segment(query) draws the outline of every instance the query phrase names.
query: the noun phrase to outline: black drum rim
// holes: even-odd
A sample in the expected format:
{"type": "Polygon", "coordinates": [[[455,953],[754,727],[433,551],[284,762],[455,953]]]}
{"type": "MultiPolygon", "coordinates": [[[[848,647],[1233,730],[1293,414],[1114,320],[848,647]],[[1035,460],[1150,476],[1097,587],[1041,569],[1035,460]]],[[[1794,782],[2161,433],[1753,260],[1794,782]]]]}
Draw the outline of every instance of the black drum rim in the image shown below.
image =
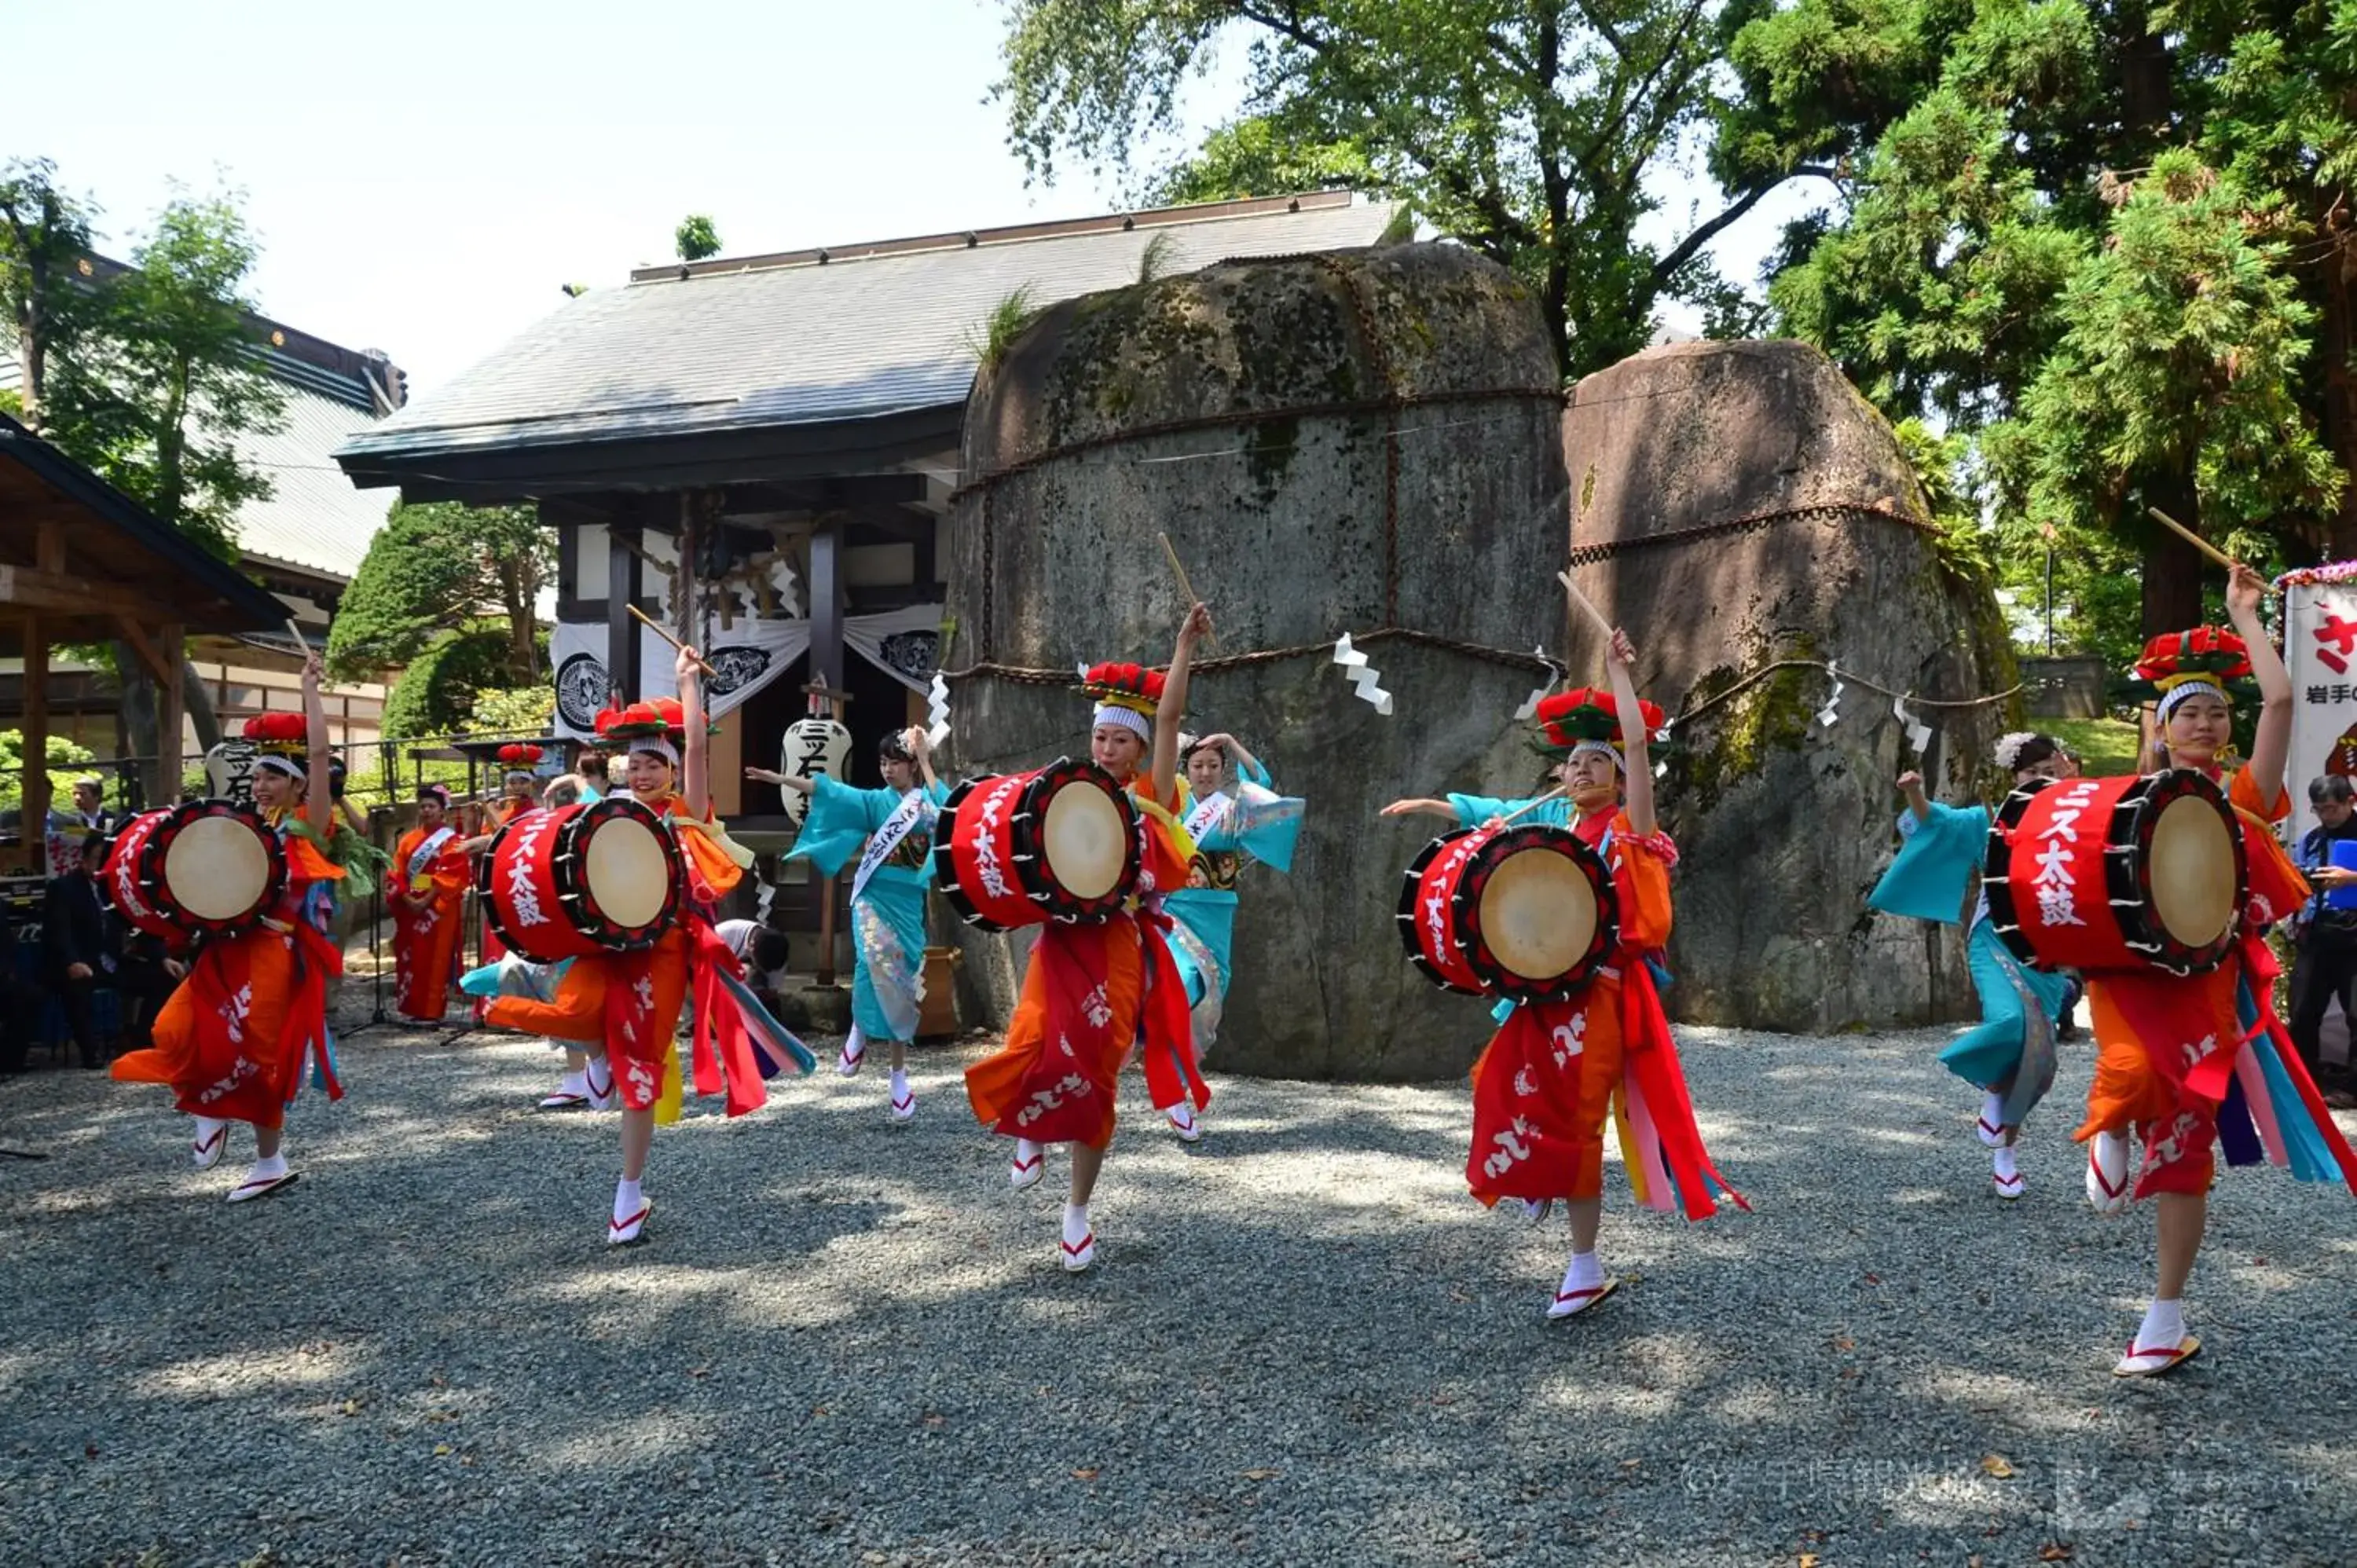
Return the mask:
{"type": "Polygon", "coordinates": [[[2248,883],[2247,852],[2239,820],[2223,790],[2199,770],[2180,768],[2147,776],[2123,796],[2107,836],[2104,865],[2107,897],[2128,946],[2154,966],[2182,976],[2214,971],[2236,947],[2240,937],[2241,908],[2248,883]],[[2198,798],[2213,809],[2226,824],[2232,846],[2235,909],[2220,934],[2204,944],[2188,944],[2169,932],[2153,908],[2150,886],[2151,843],[2165,808],[2189,798],[2198,798]]]}
{"type": "Polygon", "coordinates": [[[283,894],[288,876],[286,856],[274,831],[254,809],[227,800],[209,799],[162,809],[169,813],[147,836],[135,863],[134,874],[157,918],[185,931],[215,936],[233,936],[257,928],[283,894]],[[219,816],[239,821],[265,843],[267,869],[263,892],[248,914],[230,919],[207,918],[191,914],[174,898],[162,875],[166,854],[174,840],[192,822],[219,816]]]}
{"type": "Polygon", "coordinates": [[[1017,794],[1009,826],[1012,869],[1027,897],[1043,908],[1050,919],[1066,924],[1098,924],[1119,913],[1135,893],[1142,871],[1139,814],[1127,791],[1108,772],[1094,764],[1061,757],[1038,772],[1017,794]],[[1055,883],[1047,866],[1041,836],[1048,807],[1060,789],[1078,783],[1091,784],[1109,796],[1120,819],[1125,857],[1122,874],[1106,893],[1094,898],[1080,899],[1055,883]]]}
{"type": "Polygon", "coordinates": [[[958,878],[953,851],[959,811],[978,788],[995,782],[1004,776],[993,773],[964,779],[952,788],[940,811],[931,854],[934,886],[948,901],[963,923],[985,931],[1001,931],[1010,929],[985,915],[968,897],[958,878]]]}
{"type": "MultiPolygon", "coordinates": [[[[2181,977],[2209,972],[2219,967],[2239,943],[2242,921],[2238,912],[2217,938],[2198,946],[2182,942],[2162,927],[2151,908],[2149,875],[2151,841],[2163,808],[2179,800],[2197,796],[2215,807],[2229,828],[2238,905],[2248,884],[2248,853],[2239,819],[2223,789],[2199,769],[2171,768],[2143,776],[2115,801],[2103,828],[2101,854],[2106,907],[2125,946],[2142,956],[2146,966],[2181,977]]],[[[2004,948],[2027,967],[2051,972],[2028,938],[2009,881],[2012,849],[2010,838],[2035,796],[2062,781],[2039,779],[2015,789],[2001,804],[1993,820],[1982,879],[1992,926],[2004,948]]]]}
{"type": "Polygon", "coordinates": [[[1487,994],[1479,988],[1462,985],[1432,962],[1425,952],[1419,937],[1419,902],[1423,875],[1434,859],[1452,844],[1478,830],[1471,828],[1458,828],[1437,836],[1421,848],[1405,870],[1395,920],[1396,929],[1407,955],[1416,971],[1437,988],[1453,993],[1476,996],[1487,994]]]}
{"type": "Polygon", "coordinates": [[[1598,853],[1568,829],[1546,823],[1529,823],[1504,828],[1472,854],[1452,897],[1460,948],[1469,967],[1482,978],[1489,992],[1521,1004],[1552,1004],[1568,1001],[1591,982],[1619,941],[1617,892],[1608,865],[1598,853]],[[1512,856],[1528,851],[1559,854],[1580,866],[1597,894],[1596,925],[1587,950],[1560,976],[1535,980],[1505,968],[1480,940],[1480,894],[1491,875],[1512,856]]]}
{"type": "Polygon", "coordinates": [[[2037,795],[2061,781],[2040,779],[2018,787],[2001,802],[1994,815],[1984,860],[1982,887],[1987,901],[1992,929],[2009,954],[2027,966],[2043,971],[2047,968],[2022,928],[2018,908],[2008,879],[2011,861],[2011,835],[2037,795]]]}
{"type": "MultiPolygon", "coordinates": [[[[651,949],[677,921],[688,897],[683,856],[658,814],[632,798],[612,795],[581,807],[554,832],[550,876],[569,916],[567,924],[578,936],[609,951],[631,951],[651,949]],[[592,824],[619,817],[635,818],[650,828],[664,847],[667,873],[664,898],[654,918],[641,926],[623,926],[607,916],[584,884],[582,847],[592,824]]],[[[492,889],[498,854],[507,834],[530,823],[534,813],[523,813],[500,827],[476,866],[475,881],[485,921],[505,946],[532,958],[537,942],[528,936],[521,940],[501,916],[492,889]]]]}

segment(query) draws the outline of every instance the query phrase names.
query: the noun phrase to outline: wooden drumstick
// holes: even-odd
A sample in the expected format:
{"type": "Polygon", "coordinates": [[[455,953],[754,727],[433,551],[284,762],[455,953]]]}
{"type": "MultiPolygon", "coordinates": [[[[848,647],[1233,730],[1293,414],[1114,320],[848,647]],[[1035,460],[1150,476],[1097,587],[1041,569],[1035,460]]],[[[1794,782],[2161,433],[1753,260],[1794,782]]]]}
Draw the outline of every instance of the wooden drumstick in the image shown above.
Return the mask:
{"type": "MultiPolygon", "coordinates": [[[[2192,545],[2207,558],[2231,572],[2245,568],[2244,564],[2228,555],[2206,540],[2157,508],[2147,506],[2147,512],[2155,520],[2192,545]]],[[[2276,596],[2276,591],[2271,585],[2266,590],[2269,596],[2276,596]]]]}
{"type": "Polygon", "coordinates": [[[1571,606],[1576,611],[1583,613],[1603,638],[1609,650],[1615,628],[1575,585],[1569,569],[1558,573],[1558,579],[1565,588],[1571,606]]]}
{"type": "Polygon", "coordinates": [[[1568,786],[1560,785],[1524,803],[1499,820],[1501,826],[1508,824],[1546,801],[1555,799],[1566,793],[1568,786]]]}
{"type": "MultiPolygon", "coordinates": [[[[643,612],[635,603],[625,603],[631,615],[655,632],[676,650],[683,651],[686,645],[666,628],[643,612]]],[[[695,661],[697,666],[705,675],[716,678],[716,671],[699,656],[695,661]]]]}
{"type": "MultiPolygon", "coordinates": [[[[1190,611],[1194,605],[1200,602],[1191,586],[1185,571],[1167,533],[1157,534],[1190,611]]],[[[1216,631],[1206,629],[1206,644],[1216,644],[1216,631]]]]}

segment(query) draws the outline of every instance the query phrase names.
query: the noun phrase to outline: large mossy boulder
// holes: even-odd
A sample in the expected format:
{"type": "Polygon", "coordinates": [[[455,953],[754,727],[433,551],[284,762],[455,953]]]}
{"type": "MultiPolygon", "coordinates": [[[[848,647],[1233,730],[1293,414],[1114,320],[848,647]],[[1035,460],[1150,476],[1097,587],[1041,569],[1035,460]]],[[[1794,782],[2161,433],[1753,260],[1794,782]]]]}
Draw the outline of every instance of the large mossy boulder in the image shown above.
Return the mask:
{"type": "MultiPolygon", "coordinates": [[[[1960,800],[1985,786],[1984,760],[2018,705],[1915,709],[1933,736],[1919,765],[1889,696],[1861,682],[1937,699],[1971,699],[2013,687],[2015,661],[1989,585],[1950,558],[1891,430],[1820,352],[1798,342],[1697,342],[1652,349],[1578,382],[1563,420],[1566,463],[1577,492],[1570,532],[1581,590],[1638,642],[1640,687],[1672,714],[1696,712],[1678,731],[1660,791],[1663,820],[1681,845],[1669,1009],[1684,1021],[1815,1033],[1915,1025],[1962,1015],[1970,997],[1957,932],[1868,912],[1864,898],[1895,850],[1896,775],[1920,765],[1937,797],[1960,800]],[[1833,686],[1822,670],[1794,667],[1751,678],[1780,660],[1835,661],[1853,674],[1830,728],[1815,720],[1833,686]]],[[[1575,645],[1584,671],[1598,653],[1591,634],[1575,645]]]]}
{"type": "MultiPolygon", "coordinates": [[[[1090,660],[1165,660],[1184,607],[1157,535],[1167,534],[1218,620],[1211,660],[1264,651],[1277,657],[1208,670],[1197,679],[1188,727],[1234,732],[1272,767],[1279,789],[1310,802],[1292,875],[1249,871],[1235,929],[1236,967],[1215,1066],[1287,1077],[1411,1079],[1460,1072],[1490,1032],[1479,1003],[1437,993],[1405,962],[1394,927],[1402,872],[1433,826],[1376,820],[1377,807],[1402,793],[1529,787],[1537,770],[1510,719],[1537,678],[1512,652],[1560,636],[1564,504],[1560,377],[1534,298],[1511,274],[1457,246],[1407,245],[1301,257],[1242,261],[1061,304],[1041,315],[978,377],[967,408],[948,609],[955,628],[944,667],[991,666],[954,685],[957,771],[1012,771],[1085,750],[1090,710],[1063,673],[1090,660]],[[1366,646],[1396,704],[1389,718],[1357,699],[1329,655],[1337,636],[1389,628],[1450,639],[1496,656],[1392,637],[1366,646]]],[[[969,1015],[1004,1023],[1026,941],[968,936],[969,1015]]]]}

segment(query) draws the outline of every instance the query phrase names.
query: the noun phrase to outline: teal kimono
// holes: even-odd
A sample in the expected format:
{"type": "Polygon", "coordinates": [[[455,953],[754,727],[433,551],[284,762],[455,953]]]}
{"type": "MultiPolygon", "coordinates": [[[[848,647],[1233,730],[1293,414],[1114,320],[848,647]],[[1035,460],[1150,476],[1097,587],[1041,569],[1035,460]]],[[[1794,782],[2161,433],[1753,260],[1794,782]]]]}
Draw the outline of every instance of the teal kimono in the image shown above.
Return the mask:
{"type": "MultiPolygon", "coordinates": [[[[863,1035],[874,1041],[909,1041],[917,1033],[926,940],[925,899],[934,824],[948,790],[937,783],[928,790],[911,791],[917,801],[909,823],[875,864],[851,905],[855,957],[852,1016],[863,1035]]],[[[900,814],[909,798],[888,789],[858,789],[821,775],[791,857],[805,858],[823,875],[836,875],[900,814]]]]}
{"type": "MultiPolygon", "coordinates": [[[[1238,884],[1243,868],[1255,862],[1289,873],[1304,807],[1302,800],[1275,796],[1265,768],[1246,768],[1237,793],[1196,838],[1196,855],[1187,886],[1167,896],[1162,908],[1175,923],[1170,946],[1180,976],[1186,985],[1197,1057],[1200,1060],[1215,1040],[1230,978],[1238,884]]],[[[1181,817],[1204,822],[1203,806],[1189,798],[1181,817]]]]}
{"type": "MultiPolygon", "coordinates": [[[[1940,1059],[1951,1071],[1978,1088],[2004,1093],[2003,1124],[2017,1127],[2051,1085],[2054,1073],[2053,1029],[2072,992],[2068,978],[2026,967],[2005,948],[1988,921],[1985,895],[1976,901],[1967,940],[1969,972],[1979,997],[1983,1021],[1943,1050],[1940,1059]]],[[[1984,806],[1955,807],[1932,802],[1930,821],[1919,822],[1910,810],[1898,819],[1902,843],[1899,854],[1867,898],[1871,908],[1950,926],[1960,922],[1966,893],[1978,889],[1991,818],[1984,806]]]]}

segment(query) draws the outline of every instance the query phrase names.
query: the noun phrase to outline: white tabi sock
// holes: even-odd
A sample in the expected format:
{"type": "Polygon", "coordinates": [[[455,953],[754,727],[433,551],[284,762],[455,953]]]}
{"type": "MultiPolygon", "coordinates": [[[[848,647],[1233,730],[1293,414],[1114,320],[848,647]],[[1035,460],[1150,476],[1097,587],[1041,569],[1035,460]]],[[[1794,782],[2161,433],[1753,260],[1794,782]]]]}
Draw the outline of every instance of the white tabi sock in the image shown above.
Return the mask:
{"type": "Polygon", "coordinates": [[[1993,1144],[2002,1139],[2004,1097],[1993,1090],[1985,1091],[1984,1103],[1980,1112],[1976,1133],[1985,1144],[1993,1144]],[[1994,1133],[1988,1129],[1999,1129],[1994,1133]]]}
{"type": "Polygon", "coordinates": [[[2018,1178],[2018,1175],[2016,1149],[2012,1146],[2000,1144],[1992,1151],[1993,1175],[2008,1183],[2018,1178]]]}
{"type": "Polygon", "coordinates": [[[1586,1252],[1576,1252],[1572,1255],[1563,1288],[1566,1292],[1598,1288],[1603,1283],[1605,1276],[1598,1253],[1592,1251],[1586,1252]]]}
{"type": "Polygon", "coordinates": [[[618,1181],[613,1211],[613,1222],[618,1226],[624,1224],[638,1215],[644,1206],[640,1181],[625,1178],[618,1181]]]}
{"type": "Polygon", "coordinates": [[[1087,1205],[1068,1202],[1064,1208],[1062,1224],[1062,1238],[1067,1247],[1078,1247],[1092,1234],[1087,1205]]]}
{"type": "Polygon", "coordinates": [[[257,1159],[248,1172],[245,1181],[252,1182],[275,1179],[286,1176],[288,1168],[283,1146],[280,1152],[266,1158],[257,1159]]]}
{"type": "Polygon", "coordinates": [[[2140,1351],[2170,1349],[2179,1346],[2184,1338],[2184,1329],[2181,1301],[2155,1298],[2150,1304],[2134,1342],[2134,1348],[2140,1351]]]}

